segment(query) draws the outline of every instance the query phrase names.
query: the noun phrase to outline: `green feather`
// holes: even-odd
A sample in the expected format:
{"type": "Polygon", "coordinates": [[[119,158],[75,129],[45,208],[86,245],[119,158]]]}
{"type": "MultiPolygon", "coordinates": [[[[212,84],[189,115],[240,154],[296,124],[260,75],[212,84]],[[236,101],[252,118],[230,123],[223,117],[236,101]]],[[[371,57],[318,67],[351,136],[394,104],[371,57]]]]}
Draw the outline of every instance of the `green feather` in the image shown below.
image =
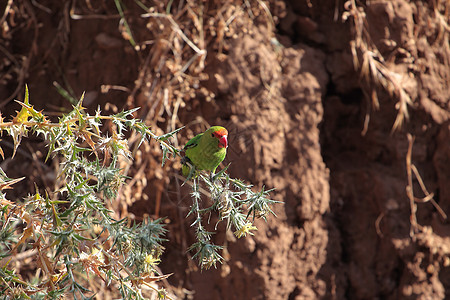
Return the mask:
{"type": "MultiPolygon", "coordinates": [[[[205,170],[214,173],[218,166],[224,159],[226,155],[226,148],[219,147],[219,139],[212,134],[215,132],[223,132],[227,133],[225,128],[218,126],[213,126],[203,133],[199,134],[187,142],[184,148],[185,152],[185,160],[195,167],[196,172],[197,171],[205,170]]],[[[183,176],[188,176],[190,172],[189,164],[185,163],[182,169],[183,176]]]]}

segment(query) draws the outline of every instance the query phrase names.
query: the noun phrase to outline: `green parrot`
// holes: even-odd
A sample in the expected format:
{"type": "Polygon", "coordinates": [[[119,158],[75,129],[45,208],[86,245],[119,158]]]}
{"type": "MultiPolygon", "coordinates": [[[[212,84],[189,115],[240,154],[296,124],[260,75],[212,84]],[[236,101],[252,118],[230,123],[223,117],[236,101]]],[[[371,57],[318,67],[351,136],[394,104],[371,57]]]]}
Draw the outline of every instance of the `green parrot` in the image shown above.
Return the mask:
{"type": "MultiPolygon", "coordinates": [[[[197,135],[188,141],[184,147],[185,155],[183,162],[182,173],[186,178],[190,173],[190,166],[186,163],[188,162],[195,167],[195,171],[207,170],[213,174],[218,166],[224,159],[226,155],[226,151],[228,144],[228,132],[224,127],[218,126],[212,126],[203,133],[197,135]]],[[[196,172],[193,177],[196,177],[196,172]]]]}

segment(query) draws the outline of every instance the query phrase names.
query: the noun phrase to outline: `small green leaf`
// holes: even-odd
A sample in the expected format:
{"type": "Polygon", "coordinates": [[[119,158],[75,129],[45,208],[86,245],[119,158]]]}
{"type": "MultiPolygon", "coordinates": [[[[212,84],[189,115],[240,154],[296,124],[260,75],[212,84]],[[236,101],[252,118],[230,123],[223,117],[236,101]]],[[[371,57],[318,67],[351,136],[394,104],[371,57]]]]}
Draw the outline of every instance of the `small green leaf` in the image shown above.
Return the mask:
{"type": "Polygon", "coordinates": [[[181,130],[184,129],[185,126],[181,127],[173,131],[157,137],[158,140],[161,141],[165,141],[169,138],[173,136],[173,135],[177,133],[181,130]]]}

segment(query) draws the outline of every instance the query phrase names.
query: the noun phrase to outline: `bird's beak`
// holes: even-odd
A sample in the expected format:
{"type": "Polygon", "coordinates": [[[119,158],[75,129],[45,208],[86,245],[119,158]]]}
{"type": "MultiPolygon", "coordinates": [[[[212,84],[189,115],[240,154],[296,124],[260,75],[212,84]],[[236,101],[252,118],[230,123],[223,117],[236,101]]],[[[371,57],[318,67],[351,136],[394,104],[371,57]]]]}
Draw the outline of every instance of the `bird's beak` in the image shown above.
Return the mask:
{"type": "Polygon", "coordinates": [[[224,135],[220,137],[219,140],[219,147],[222,148],[227,148],[228,143],[227,140],[227,135],[224,135]]]}

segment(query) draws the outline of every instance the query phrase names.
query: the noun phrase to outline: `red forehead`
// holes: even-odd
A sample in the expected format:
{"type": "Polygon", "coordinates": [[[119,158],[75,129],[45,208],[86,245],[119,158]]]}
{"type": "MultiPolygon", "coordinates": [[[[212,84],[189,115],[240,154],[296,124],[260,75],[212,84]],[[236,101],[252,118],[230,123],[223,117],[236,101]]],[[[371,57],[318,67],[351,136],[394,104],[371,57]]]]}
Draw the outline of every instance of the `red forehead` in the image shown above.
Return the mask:
{"type": "Polygon", "coordinates": [[[228,131],[224,128],[221,128],[215,131],[214,132],[215,135],[217,136],[221,136],[228,135],[228,131]]]}

